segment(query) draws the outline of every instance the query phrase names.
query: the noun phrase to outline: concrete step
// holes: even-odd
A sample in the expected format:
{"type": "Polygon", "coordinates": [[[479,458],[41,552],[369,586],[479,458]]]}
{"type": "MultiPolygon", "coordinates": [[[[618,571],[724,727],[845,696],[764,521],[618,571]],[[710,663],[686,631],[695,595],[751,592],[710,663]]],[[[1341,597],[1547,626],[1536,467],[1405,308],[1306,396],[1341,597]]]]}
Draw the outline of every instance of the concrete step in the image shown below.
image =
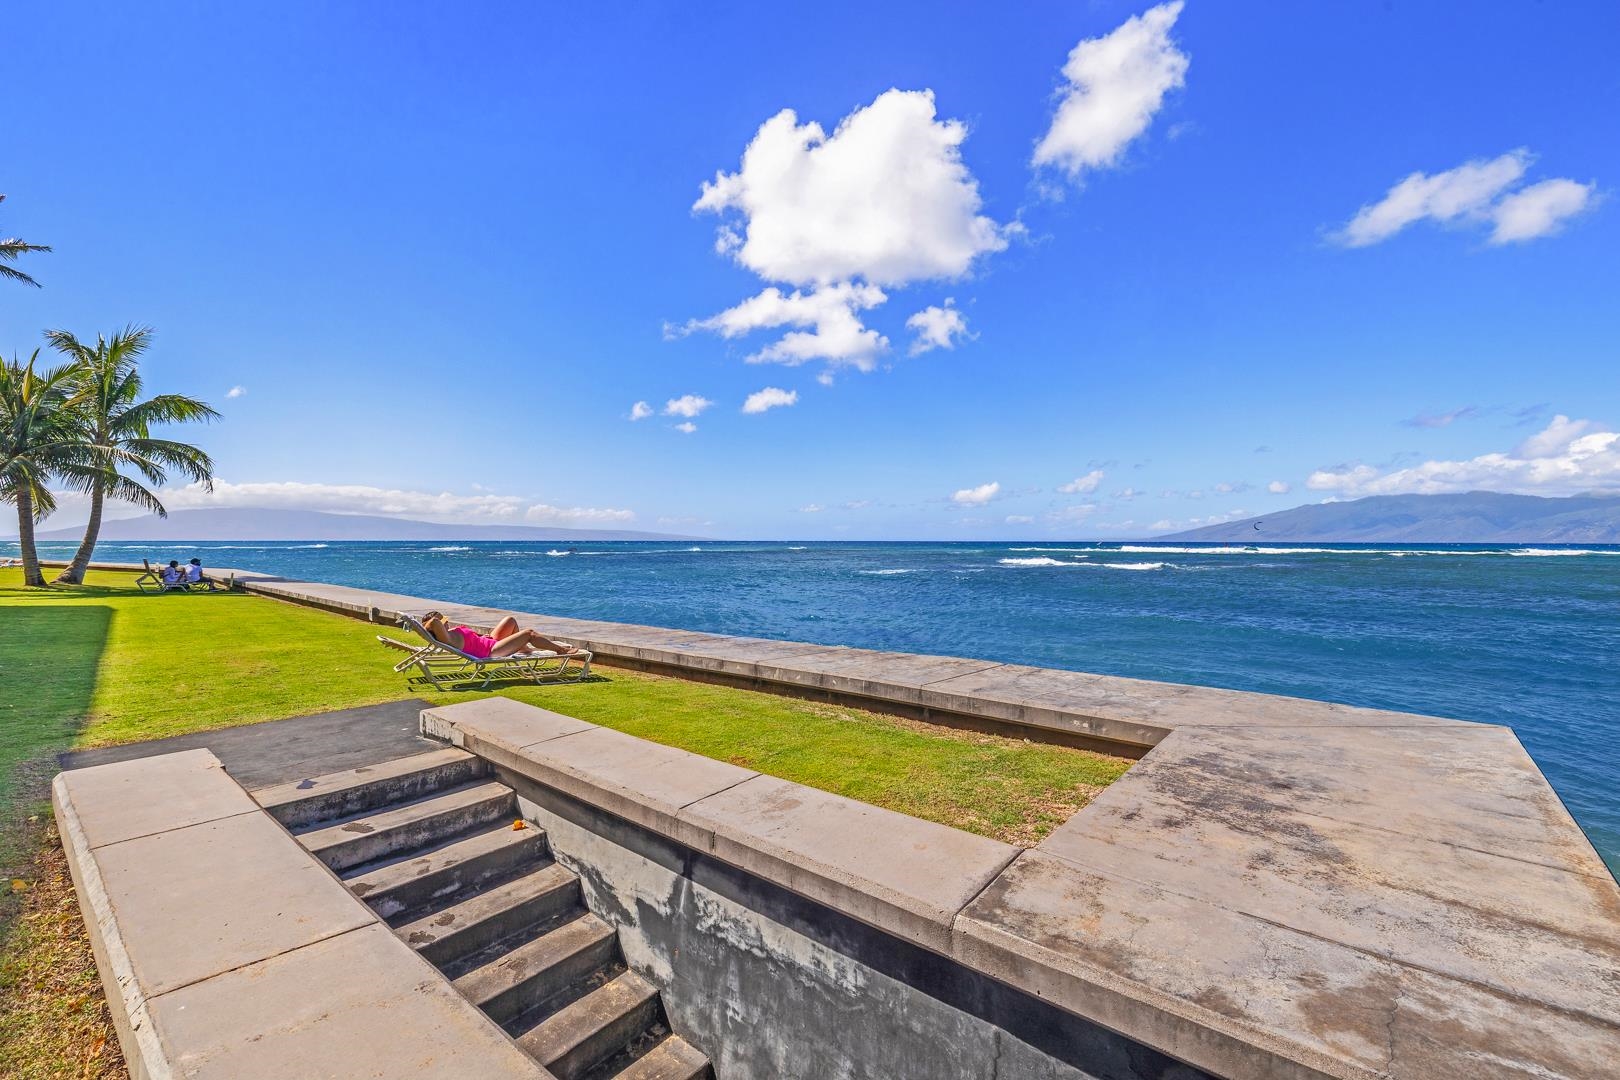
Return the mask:
{"type": "Polygon", "coordinates": [[[353,893],[368,903],[385,919],[432,904],[436,898],[448,898],[513,874],[523,867],[539,864],[549,856],[544,831],[531,825],[521,830],[499,825],[470,835],[454,837],[432,847],[371,866],[362,866],[341,875],[353,893]]]}
{"type": "Polygon", "coordinates": [[[519,1044],[561,1080],[578,1080],[597,1065],[620,1053],[627,1045],[660,1020],[660,1005],[656,987],[628,970],[551,1015],[517,1039],[519,1044]]]}
{"type": "Polygon", "coordinates": [[[708,1080],[712,1075],[709,1058],[679,1036],[671,1034],[623,1067],[603,1074],[618,1080],[708,1080]]]}
{"type": "Polygon", "coordinates": [[[594,915],[586,913],[535,938],[504,951],[504,945],[495,946],[491,958],[452,980],[455,988],[499,1024],[506,1025],[523,1014],[567,994],[571,988],[618,961],[616,930],[594,915]]]}
{"type": "Polygon", "coordinates": [[[571,910],[583,910],[579,880],[574,873],[554,862],[534,868],[508,881],[485,886],[414,911],[402,913],[395,922],[395,932],[433,964],[441,968],[464,959],[526,929],[556,919],[571,910]]]}
{"type": "Polygon", "coordinates": [[[374,809],[412,800],[433,792],[456,787],[484,777],[489,772],[486,761],[457,748],[445,748],[356,769],[343,771],[253,791],[253,795],[260,805],[290,829],[295,831],[323,822],[352,817],[374,809]]]}
{"type": "Polygon", "coordinates": [[[484,781],[443,792],[431,794],[398,806],[378,810],[363,816],[320,827],[297,835],[302,844],[335,871],[341,871],[424,846],[504,818],[510,820],[516,815],[516,800],[512,789],[496,781],[484,781]]]}
{"type": "Polygon", "coordinates": [[[616,1054],[587,1072],[582,1080],[713,1080],[714,1073],[709,1060],[703,1053],[661,1023],[653,1023],[616,1054]]]}

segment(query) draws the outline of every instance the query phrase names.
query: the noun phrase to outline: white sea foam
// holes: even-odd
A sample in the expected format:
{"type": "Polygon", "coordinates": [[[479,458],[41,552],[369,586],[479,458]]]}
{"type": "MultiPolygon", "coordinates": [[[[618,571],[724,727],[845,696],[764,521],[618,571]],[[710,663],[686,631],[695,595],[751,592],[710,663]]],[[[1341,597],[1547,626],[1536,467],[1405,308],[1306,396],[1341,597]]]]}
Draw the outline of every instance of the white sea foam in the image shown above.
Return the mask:
{"type": "Polygon", "coordinates": [[[329,547],[330,545],[326,543],[314,543],[310,544],[293,545],[293,549],[324,549],[329,547]]]}
{"type": "Polygon", "coordinates": [[[861,574],[877,576],[888,576],[908,574],[920,572],[918,568],[886,568],[888,569],[865,570],[857,571],[861,574]]]}
{"type": "Polygon", "coordinates": [[[1044,552],[1067,553],[1091,553],[1100,550],[1096,548],[1052,547],[1016,547],[1007,549],[1013,552],[1044,552]]]}
{"type": "MultiPolygon", "coordinates": [[[[1164,568],[1167,564],[1163,562],[1142,562],[1140,563],[1107,563],[1093,564],[1108,568],[1135,571],[1152,571],[1164,568]]],[[[1078,564],[1082,565],[1094,565],[1092,564],[1078,564]]]]}
{"type": "MultiPolygon", "coordinates": [[[[564,557],[574,553],[569,551],[552,549],[545,552],[545,555],[555,557],[564,557]]],[[[514,552],[508,554],[520,554],[518,553],[514,552]]]]}
{"type": "MultiPolygon", "coordinates": [[[[198,550],[215,551],[234,550],[261,551],[274,550],[263,546],[247,545],[196,545],[198,550]]],[[[138,549],[153,546],[149,544],[131,543],[117,546],[130,549],[138,549]]],[[[328,545],[308,545],[310,546],[323,547],[328,545]]]]}
{"type": "Polygon", "coordinates": [[[798,551],[807,550],[807,546],[789,546],[787,550],[794,551],[798,551]]]}
{"type": "Polygon", "coordinates": [[[1620,555],[1620,551],[1604,551],[1588,549],[1532,549],[1526,548],[1512,550],[1506,553],[1514,557],[1562,557],[1585,556],[1611,556],[1620,555]]]}
{"type": "Polygon", "coordinates": [[[1019,558],[1003,558],[998,560],[999,565],[1019,567],[1075,567],[1092,565],[1083,562],[1060,560],[1042,556],[1043,557],[1019,558]]]}
{"type": "Polygon", "coordinates": [[[472,550],[469,546],[448,545],[446,546],[438,546],[429,548],[429,552],[464,552],[472,550]]]}
{"type": "Polygon", "coordinates": [[[1510,553],[1499,550],[1399,549],[1296,547],[1256,546],[1216,546],[1194,547],[1154,545],[1122,545],[1112,551],[1134,554],[1250,555],[1287,555],[1312,554],[1403,556],[1412,555],[1453,557],[1462,556],[1498,556],[1510,553]]]}

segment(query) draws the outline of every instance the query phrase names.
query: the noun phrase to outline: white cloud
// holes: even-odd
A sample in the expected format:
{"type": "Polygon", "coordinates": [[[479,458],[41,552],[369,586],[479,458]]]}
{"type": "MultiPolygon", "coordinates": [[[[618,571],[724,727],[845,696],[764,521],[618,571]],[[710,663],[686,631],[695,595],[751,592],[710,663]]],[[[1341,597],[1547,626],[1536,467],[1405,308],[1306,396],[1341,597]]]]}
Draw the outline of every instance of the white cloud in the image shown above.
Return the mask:
{"type": "Polygon", "coordinates": [[[818,504],[811,503],[804,506],[799,509],[799,513],[805,513],[809,514],[822,512],[824,507],[818,504]]]}
{"type": "Polygon", "coordinates": [[[975,487],[958,490],[951,497],[952,501],[958,505],[971,506],[982,505],[992,500],[1000,491],[999,482],[989,482],[975,487]]]}
{"type": "Polygon", "coordinates": [[[1477,416],[1481,410],[1476,406],[1468,405],[1437,414],[1419,414],[1402,421],[1403,426],[1422,428],[1441,428],[1446,427],[1459,420],[1477,416]]]}
{"type": "Polygon", "coordinates": [[[1490,453],[1460,461],[1431,460],[1415,466],[1384,472],[1367,465],[1344,466],[1312,472],[1306,486],[1349,498],[1383,494],[1460,492],[1486,490],[1545,495],[1565,495],[1591,491],[1620,493],[1620,433],[1604,429],[1592,421],[1559,415],[1543,430],[1507,452],[1490,453]]]}
{"type": "Polygon", "coordinates": [[[464,495],[381,488],[376,486],[311,483],[291,481],[234,483],[216,478],[211,494],[196,482],[159,492],[167,510],[237,507],[314,510],[326,512],[391,516],[460,523],[541,522],[551,524],[616,522],[634,520],[635,514],[628,510],[578,507],[561,508],[515,496],[488,494],[464,495]]]}
{"type": "Polygon", "coordinates": [[[680,332],[713,331],[730,340],[756,330],[788,326],[801,328],[745,358],[750,363],[780,362],[793,367],[817,359],[870,372],[877,356],[889,349],[888,338],[865,326],[856,312],[880,305],[888,298],[879,287],[844,283],[806,291],[798,290],[788,294],[773,286],[727,310],[703,320],[690,320],[680,332]]]}
{"type": "Polygon", "coordinates": [[[1595,201],[1596,184],[1580,184],[1570,179],[1550,179],[1530,186],[1503,198],[1493,210],[1494,229],[1489,241],[1494,245],[1523,241],[1554,234],[1561,228],[1564,221],[1588,209],[1595,201]]]}
{"type": "Polygon", "coordinates": [[[906,327],[916,332],[916,336],[909,350],[909,354],[915,356],[938,348],[953,349],[957,339],[969,337],[965,316],[953,307],[954,298],[946,298],[942,306],[930,306],[910,316],[906,322],[906,327]]]}
{"type": "Polygon", "coordinates": [[[1065,494],[1089,494],[1095,492],[1105,477],[1105,472],[1100,469],[1090,471],[1090,472],[1058,487],[1058,492],[1065,494]]]}
{"type": "Polygon", "coordinates": [[[1104,37],[1082,40],[1073,48],[1063,68],[1065,83],[1051,126],[1036,146],[1032,161],[1033,166],[1058,165],[1075,181],[1087,170],[1115,165],[1128,145],[1148,128],[1168,92],[1184,85],[1189,59],[1169,37],[1182,8],[1181,0],[1174,0],[1132,17],[1104,37]]]}
{"type": "Polygon", "coordinates": [[[246,388],[240,385],[235,385],[229,389],[225,395],[227,399],[236,399],[245,396],[247,392],[246,388]]]}
{"type": "Polygon", "coordinates": [[[690,421],[685,421],[674,426],[676,430],[688,435],[694,433],[697,429],[697,425],[690,421]]]}
{"type": "Polygon", "coordinates": [[[1381,200],[1363,207],[1334,238],[1348,247],[1363,247],[1388,239],[1414,223],[1429,220],[1443,224],[1467,222],[1493,225],[1490,241],[1494,246],[1555,234],[1566,220],[1594,204],[1595,184],[1581,184],[1569,179],[1550,179],[1517,190],[1534,158],[1527,148],[1519,148],[1491,160],[1477,159],[1432,175],[1416,171],[1391,187],[1381,200]]]}
{"type": "Polygon", "coordinates": [[[879,285],[962,276],[977,256],[1006,248],[1005,229],[982,213],[977,182],[959,157],[967,126],[959,120],[937,120],[933,92],[891,89],[843,119],[830,137],[814,120],[801,125],[793,109],[784,109],[761,126],[744,153],[740,169],[705,184],[693,210],[741,214],[741,229],[730,219],[721,225],[719,247],[764,279],[802,285],[823,285],[860,278],[879,285]]]}
{"type": "Polygon", "coordinates": [[[1274,494],[1286,494],[1290,492],[1291,486],[1287,481],[1275,480],[1268,483],[1267,488],[1268,492],[1274,494]]]}
{"type": "Polygon", "coordinates": [[[1340,241],[1351,247],[1366,246],[1386,239],[1412,224],[1425,218],[1445,223],[1463,217],[1482,217],[1491,203],[1522,178],[1531,160],[1528,149],[1520,148],[1491,160],[1476,159],[1434,175],[1414,172],[1393,186],[1379,202],[1364,206],[1339,234],[1340,241]]]}
{"type": "MultiPolygon", "coordinates": [[[[794,331],[747,357],[748,361],[799,364],[818,359],[868,372],[890,344],[885,336],[866,326],[858,313],[882,305],[888,298],[882,287],[964,276],[980,256],[1005,249],[1017,225],[1003,226],[984,215],[977,182],[959,155],[968,130],[962,121],[937,119],[933,92],[889,90],[844,118],[830,136],[816,121],[802,123],[790,108],[763,123],[744,152],[739,170],[705,183],[693,209],[721,215],[715,248],[765,280],[797,287],[790,295],[773,286],[717,316],[691,320],[679,332],[711,331],[731,339],[762,329],[790,326],[794,331]]],[[[948,328],[927,347],[949,347],[954,335],[948,328]]],[[[958,314],[954,334],[966,333],[958,314]]]]}
{"type": "Polygon", "coordinates": [[[792,406],[797,403],[798,397],[797,391],[789,391],[774,387],[767,387],[748,395],[741,411],[746,414],[759,414],[776,407],[792,406]]]}
{"type": "Polygon", "coordinates": [[[1121,500],[1131,500],[1146,493],[1142,491],[1129,486],[1113,493],[1113,498],[1121,500]]]}
{"type": "Polygon", "coordinates": [[[638,401],[633,404],[629,414],[630,421],[639,421],[650,417],[654,415],[654,411],[648,402],[644,401],[638,401]]]}
{"type": "Polygon", "coordinates": [[[1010,524],[1030,524],[1034,522],[1034,517],[1026,515],[1008,515],[1005,519],[1005,523],[1010,524]]]}
{"type": "Polygon", "coordinates": [[[688,418],[695,418],[708,408],[712,406],[713,402],[699,395],[687,394],[677,398],[672,398],[667,401],[663,410],[664,416],[678,416],[688,418]]]}

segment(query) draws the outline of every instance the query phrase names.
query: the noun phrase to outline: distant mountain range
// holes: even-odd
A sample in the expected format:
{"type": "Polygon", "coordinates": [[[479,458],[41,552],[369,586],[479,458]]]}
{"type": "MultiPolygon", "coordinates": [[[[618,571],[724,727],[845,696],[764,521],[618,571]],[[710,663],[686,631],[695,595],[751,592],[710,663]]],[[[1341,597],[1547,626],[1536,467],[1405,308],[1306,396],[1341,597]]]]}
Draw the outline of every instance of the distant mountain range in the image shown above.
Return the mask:
{"type": "Polygon", "coordinates": [[[1307,505],[1276,513],[1162,536],[1158,540],[1255,543],[1261,541],[1307,542],[1436,543],[1620,543],[1620,498],[1587,495],[1551,498],[1477,491],[1459,494],[1374,496],[1352,501],[1307,505]]]}
{"type": "MultiPolygon", "coordinates": [[[[452,525],[384,517],[295,510],[254,508],[224,508],[175,511],[164,518],[154,516],[104,521],[99,538],[112,541],[325,540],[489,540],[512,541],[689,540],[702,538],[640,531],[584,529],[511,525],[452,525]]],[[[83,535],[83,527],[43,530],[36,535],[40,541],[79,540],[83,535]]]]}

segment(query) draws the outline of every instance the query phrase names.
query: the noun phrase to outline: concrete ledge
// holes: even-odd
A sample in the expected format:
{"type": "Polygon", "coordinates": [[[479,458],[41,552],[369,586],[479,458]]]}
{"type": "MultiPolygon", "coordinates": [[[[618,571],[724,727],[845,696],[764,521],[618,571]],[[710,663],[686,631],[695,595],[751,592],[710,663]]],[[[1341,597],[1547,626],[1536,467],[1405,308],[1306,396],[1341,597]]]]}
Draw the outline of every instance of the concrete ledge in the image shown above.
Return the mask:
{"type": "Polygon", "coordinates": [[[952,919],[1020,852],[1017,847],[769,776],[758,776],[682,808],[676,838],[740,869],[908,941],[944,954],[949,952],[952,919]]]}
{"type": "Polygon", "coordinates": [[[679,630],[517,612],[336,585],[293,581],[235,570],[246,590],[370,621],[395,622],[400,613],[416,614],[437,607],[453,620],[486,629],[508,613],[548,634],[591,648],[598,662],[678,674],[802,696],[814,696],[946,723],[959,723],[1139,756],[1181,727],[1393,727],[1462,725],[1462,721],[1298,699],[952,657],[927,656],[679,630]]]}
{"type": "Polygon", "coordinates": [[[952,919],[1019,851],[1012,846],[599,727],[498,697],[423,711],[423,729],[475,752],[494,747],[500,767],[559,791],[907,941],[948,954],[952,919]]]}
{"type": "Polygon", "coordinates": [[[71,870],[125,1058],[134,1080],[316,1076],[452,1080],[470,1075],[547,1080],[551,1076],[465,1000],[262,810],[235,812],[247,796],[206,749],[62,772],[53,783],[53,799],[71,870]]]}

